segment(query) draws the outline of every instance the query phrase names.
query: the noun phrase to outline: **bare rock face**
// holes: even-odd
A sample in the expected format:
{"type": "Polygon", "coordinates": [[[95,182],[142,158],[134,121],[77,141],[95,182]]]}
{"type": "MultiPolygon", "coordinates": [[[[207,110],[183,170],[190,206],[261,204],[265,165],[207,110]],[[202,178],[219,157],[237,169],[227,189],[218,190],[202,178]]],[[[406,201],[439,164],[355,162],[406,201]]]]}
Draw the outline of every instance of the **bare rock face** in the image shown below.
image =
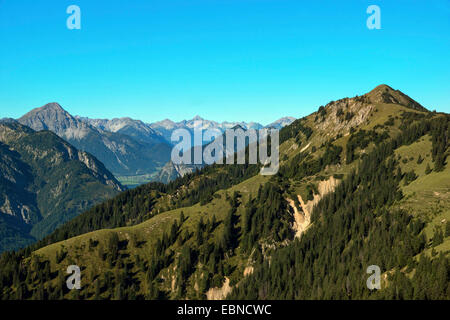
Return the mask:
{"type": "Polygon", "coordinates": [[[9,196],[7,195],[6,194],[0,207],[0,213],[4,213],[17,218],[22,219],[24,223],[28,224],[31,223],[31,214],[32,209],[28,206],[20,203],[20,202],[13,200],[11,201],[9,196]]]}
{"type": "Polygon", "coordinates": [[[191,164],[193,165],[185,164],[175,164],[171,161],[169,161],[161,170],[158,175],[157,180],[164,183],[167,183],[174,180],[179,177],[183,177],[185,175],[193,172],[197,169],[201,169],[203,165],[197,165],[191,164]]]}
{"type": "Polygon", "coordinates": [[[300,208],[297,208],[294,200],[288,198],[286,199],[289,205],[293,210],[294,216],[293,230],[295,231],[295,237],[300,237],[307,230],[311,223],[311,216],[314,206],[318,204],[321,199],[326,195],[334,191],[340,181],[332,176],[330,176],[328,180],[322,181],[319,183],[318,188],[319,193],[314,195],[313,200],[310,200],[305,203],[301,195],[297,195],[300,204],[300,208]]]}
{"type": "Polygon", "coordinates": [[[42,107],[34,109],[17,120],[22,124],[28,126],[36,131],[47,130],[51,131],[55,133],[66,140],[76,139],[81,140],[89,134],[90,128],[86,123],[80,121],[73,117],[67,112],[57,103],[50,103],[42,107]]]}
{"type": "Polygon", "coordinates": [[[394,104],[403,106],[414,110],[423,111],[428,111],[425,108],[405,94],[386,85],[379,85],[367,94],[350,98],[344,98],[336,101],[332,101],[325,106],[320,107],[317,116],[315,126],[322,134],[328,138],[334,137],[338,134],[349,134],[350,129],[361,125],[370,121],[370,117],[378,104],[394,104]]]}
{"type": "Polygon", "coordinates": [[[326,136],[336,136],[338,133],[345,134],[349,132],[350,128],[358,126],[367,121],[372,111],[375,107],[375,105],[363,97],[347,98],[331,102],[324,107],[326,111],[326,116],[318,120],[316,126],[321,132],[326,132],[326,136]]]}
{"type": "Polygon", "coordinates": [[[85,152],[78,150],[77,156],[77,160],[85,164],[87,168],[91,170],[93,175],[103,183],[110,186],[119,191],[124,191],[125,189],[116,179],[109,171],[107,171],[103,164],[95,160],[92,156],[85,152]]]}
{"type": "Polygon", "coordinates": [[[232,286],[230,286],[230,279],[226,277],[225,278],[225,282],[224,282],[222,287],[220,288],[210,288],[207,292],[206,294],[207,300],[223,300],[230,294],[232,290],[232,286]]]}

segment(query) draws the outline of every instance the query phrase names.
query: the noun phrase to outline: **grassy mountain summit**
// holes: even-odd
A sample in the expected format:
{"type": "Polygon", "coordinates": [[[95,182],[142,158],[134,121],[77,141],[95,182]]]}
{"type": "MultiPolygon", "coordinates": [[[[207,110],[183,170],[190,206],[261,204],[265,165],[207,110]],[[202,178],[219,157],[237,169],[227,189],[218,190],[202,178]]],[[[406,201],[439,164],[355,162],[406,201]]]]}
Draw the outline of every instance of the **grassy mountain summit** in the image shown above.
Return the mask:
{"type": "Polygon", "coordinates": [[[68,221],[94,204],[113,196],[124,189],[109,171],[95,158],[89,154],[78,150],[54,134],[49,131],[36,132],[31,129],[16,122],[0,122],[0,216],[1,224],[0,251],[19,248],[32,241],[36,238],[40,238],[48,234],[60,225],[68,221]]]}
{"type": "Polygon", "coordinates": [[[387,85],[383,84],[378,86],[371,91],[365,95],[371,103],[375,104],[380,103],[389,104],[396,104],[408,107],[409,108],[420,111],[428,111],[428,110],[405,94],[398,90],[395,90],[387,85]]]}
{"type": "Polygon", "coordinates": [[[126,192],[82,214],[28,250],[14,254],[3,255],[0,259],[0,293],[3,298],[82,299],[336,299],[449,299],[450,205],[450,169],[448,163],[450,130],[448,114],[430,112],[404,94],[382,84],[365,95],[333,101],[307,117],[295,121],[280,131],[280,170],[276,176],[260,176],[258,165],[212,165],[178,179],[167,185],[153,183],[126,192]],[[64,285],[65,269],[73,263],[82,268],[82,290],[69,291],[64,285]],[[366,287],[367,269],[372,264],[381,268],[381,289],[372,291],[366,287]]]}

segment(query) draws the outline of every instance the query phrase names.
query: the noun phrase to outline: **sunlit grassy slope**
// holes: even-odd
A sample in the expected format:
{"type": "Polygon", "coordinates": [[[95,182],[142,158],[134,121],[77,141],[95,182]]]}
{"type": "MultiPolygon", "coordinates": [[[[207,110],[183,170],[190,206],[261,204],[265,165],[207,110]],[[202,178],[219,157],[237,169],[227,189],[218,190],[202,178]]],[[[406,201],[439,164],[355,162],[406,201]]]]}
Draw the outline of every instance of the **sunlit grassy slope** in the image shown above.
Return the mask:
{"type": "MultiPolygon", "coordinates": [[[[428,174],[425,173],[427,166],[434,169],[434,164],[432,161],[430,136],[423,137],[418,141],[408,146],[401,147],[395,152],[403,172],[408,172],[413,170],[418,178],[407,185],[403,182],[401,184],[403,192],[405,196],[397,206],[402,208],[428,222],[425,231],[426,235],[429,240],[433,237],[435,227],[445,228],[445,223],[450,220],[450,166],[447,165],[442,173],[433,171],[428,174]],[[418,164],[419,157],[424,160],[418,164]]],[[[450,249],[450,237],[444,238],[444,243],[436,247],[435,250],[445,252],[450,249]]]]}

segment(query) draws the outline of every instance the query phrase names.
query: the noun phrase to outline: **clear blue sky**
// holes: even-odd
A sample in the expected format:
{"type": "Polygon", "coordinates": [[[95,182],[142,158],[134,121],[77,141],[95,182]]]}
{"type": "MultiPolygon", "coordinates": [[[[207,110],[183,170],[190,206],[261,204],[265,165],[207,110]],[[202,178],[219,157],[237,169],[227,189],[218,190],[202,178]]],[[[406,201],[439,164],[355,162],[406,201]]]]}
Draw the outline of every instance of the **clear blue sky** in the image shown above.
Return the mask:
{"type": "Polygon", "coordinates": [[[72,114],[100,118],[128,116],[150,122],[170,118],[177,121],[198,115],[217,121],[256,121],[266,124],[283,116],[301,117],[315,111],[317,107],[332,100],[364,93],[381,83],[385,83],[408,94],[428,108],[450,113],[450,0],[444,0],[339,1],[261,0],[140,0],[117,1],[89,0],[28,0],[0,0],[0,117],[18,117],[35,107],[56,101],[72,114]],[[81,30],[67,30],[66,25],[66,7],[76,3],[81,9],[81,30]],[[381,30],[368,30],[366,9],[371,3],[381,7],[381,30]]]}

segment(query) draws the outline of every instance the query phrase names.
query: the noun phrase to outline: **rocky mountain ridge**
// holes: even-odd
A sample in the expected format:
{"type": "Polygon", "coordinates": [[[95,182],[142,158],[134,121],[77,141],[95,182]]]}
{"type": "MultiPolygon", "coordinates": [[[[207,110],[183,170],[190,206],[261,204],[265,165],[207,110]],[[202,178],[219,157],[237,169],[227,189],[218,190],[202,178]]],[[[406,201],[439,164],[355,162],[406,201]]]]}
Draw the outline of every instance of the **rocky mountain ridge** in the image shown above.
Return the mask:
{"type": "Polygon", "coordinates": [[[96,128],[87,121],[73,116],[66,111],[58,103],[50,103],[40,108],[34,109],[17,120],[19,122],[37,131],[44,130],[50,130],[79,149],[90,153],[99,159],[115,176],[128,175],[133,175],[153,173],[161,167],[169,160],[170,156],[171,147],[162,137],[150,130],[147,131],[147,135],[142,134],[128,125],[124,125],[119,128],[116,127],[116,132],[106,131],[101,128],[96,128]]]}

